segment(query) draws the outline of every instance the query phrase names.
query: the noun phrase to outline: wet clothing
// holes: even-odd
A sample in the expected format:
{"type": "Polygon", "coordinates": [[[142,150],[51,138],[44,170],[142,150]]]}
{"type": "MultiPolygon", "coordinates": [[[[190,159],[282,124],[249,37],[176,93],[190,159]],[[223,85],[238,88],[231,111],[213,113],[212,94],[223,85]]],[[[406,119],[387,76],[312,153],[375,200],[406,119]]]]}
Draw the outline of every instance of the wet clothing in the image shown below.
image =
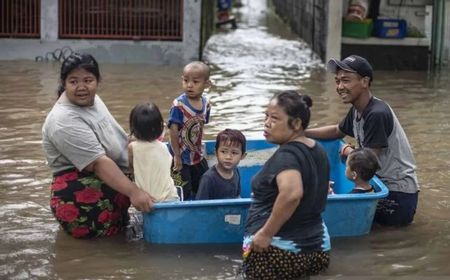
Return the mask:
{"type": "Polygon", "coordinates": [[[259,253],[257,252],[251,252],[248,257],[244,260],[243,265],[244,279],[272,280],[276,279],[291,280],[301,279],[310,275],[316,275],[328,268],[330,260],[329,252],[322,251],[306,253],[295,253],[283,250],[273,246],[269,246],[268,252],[259,253]]]}
{"type": "Polygon", "coordinates": [[[280,229],[276,236],[286,240],[290,240],[294,242],[294,251],[321,251],[328,248],[323,248],[324,244],[324,239],[327,233],[323,226],[323,221],[321,215],[325,208],[328,193],[329,171],[329,165],[326,153],[322,146],[317,141],[313,148],[308,147],[302,143],[298,142],[290,142],[281,146],[264,165],[252,180],[253,201],[249,210],[245,233],[247,235],[253,235],[265,224],[271,213],[273,206],[278,195],[278,187],[276,181],[276,176],[283,171],[293,169],[297,170],[302,174],[304,194],[299,205],[293,214],[280,229]]]}
{"type": "Polygon", "coordinates": [[[54,173],[74,167],[79,170],[82,170],[92,162],[101,156],[106,155],[111,159],[123,170],[127,170],[128,166],[128,158],[127,151],[128,139],[126,133],[113,117],[99,96],[95,96],[94,104],[92,106],[82,107],[69,103],[64,92],[47,116],[42,130],[43,140],[43,147],[49,166],[54,173]]]}
{"type": "Polygon", "coordinates": [[[138,140],[131,143],[133,154],[133,163],[134,179],[138,187],[150,194],[158,202],[175,200],[179,200],[176,187],[171,176],[172,157],[168,150],[167,146],[163,143],[157,140],[151,141],[142,141],[138,140]]]}
{"type": "Polygon", "coordinates": [[[360,187],[356,187],[350,192],[353,193],[369,193],[374,192],[374,189],[372,185],[371,188],[367,189],[364,189],[360,187]]]}
{"type": "Polygon", "coordinates": [[[202,175],[199,187],[196,197],[197,200],[218,199],[225,199],[236,198],[240,197],[241,186],[240,183],[240,174],[238,168],[235,168],[232,178],[228,179],[223,178],[218,172],[215,165],[202,175]]]}
{"type": "MultiPolygon", "coordinates": [[[[252,180],[253,201],[250,207],[246,223],[243,246],[244,266],[244,273],[251,271],[265,271],[282,269],[279,267],[273,268],[272,265],[279,265],[282,260],[266,262],[256,261],[261,258],[251,258],[252,254],[250,247],[254,234],[264,226],[270,216],[276,199],[278,195],[278,189],[276,178],[279,173],[286,170],[298,170],[302,175],[304,193],[299,205],[292,215],[279,230],[272,240],[271,245],[283,251],[282,256],[294,254],[294,259],[304,259],[304,255],[316,252],[325,252],[330,250],[330,240],[328,232],[321,215],[325,208],[327,199],[330,168],[325,150],[317,141],[312,149],[300,142],[289,142],[281,146],[264,165],[252,180]],[[270,267],[260,268],[261,265],[270,267]]],[[[314,274],[316,271],[309,271],[307,266],[288,267],[295,270],[295,275],[314,274]]],[[[266,256],[269,252],[258,253],[266,256]]]]}
{"type": "MultiPolygon", "coordinates": [[[[202,149],[202,141],[204,124],[209,123],[210,109],[210,105],[208,100],[202,96],[202,109],[198,110],[192,107],[189,102],[187,95],[184,93],[174,100],[169,113],[168,127],[175,123],[179,125],[178,139],[181,155],[182,164],[181,179],[186,183],[183,187],[183,194],[184,200],[189,200],[194,199],[199,186],[200,177],[208,170],[208,165],[204,157],[202,149]]],[[[173,151],[171,146],[168,147],[173,156],[173,151]]]]}
{"type": "Polygon", "coordinates": [[[390,191],[387,197],[378,201],[377,207],[374,219],[377,223],[390,226],[395,225],[406,226],[412,222],[416,211],[418,200],[418,192],[412,194],[392,191],[390,191]]]}
{"type": "Polygon", "coordinates": [[[112,116],[99,96],[96,94],[93,106],[83,107],[72,104],[63,93],[47,116],[42,130],[43,140],[43,147],[48,163],[54,174],[51,189],[51,208],[57,220],[66,232],[74,237],[82,238],[112,235],[122,230],[126,225],[128,218],[129,199],[103,183],[94,173],[79,172],[102,155],[106,155],[116,163],[123,171],[127,171],[128,163],[127,145],[128,140],[125,132],[112,116]]]}
{"type": "Polygon", "coordinates": [[[200,183],[200,180],[203,175],[208,169],[208,165],[207,160],[203,158],[198,164],[193,165],[189,165],[183,164],[180,172],[181,174],[181,178],[185,184],[182,186],[184,200],[194,200],[200,183]]]}
{"type": "Polygon", "coordinates": [[[129,219],[128,212],[130,202],[129,198],[114,190],[102,182],[94,173],[84,172],[80,172],[73,168],[55,174],[51,186],[51,209],[55,217],[65,231],[72,236],[76,238],[87,238],[113,235],[123,230],[127,224],[129,219]]]}
{"type": "MultiPolygon", "coordinates": [[[[179,125],[178,141],[180,148],[182,163],[188,165],[197,165],[203,158],[202,145],[203,129],[205,124],[209,122],[210,110],[210,105],[208,101],[205,97],[201,97],[203,106],[201,110],[197,110],[191,106],[185,93],[175,99],[169,113],[168,127],[170,128],[173,123],[175,123],[179,125]]],[[[171,147],[170,150],[173,155],[171,147]]]]}
{"type": "Polygon", "coordinates": [[[419,187],[416,175],[416,169],[415,160],[409,143],[405,133],[393,111],[387,103],[373,96],[360,118],[358,118],[356,109],[352,107],[346,116],[339,125],[339,129],[345,134],[355,138],[359,147],[368,148],[381,149],[381,153],[379,157],[381,168],[376,174],[387,186],[392,191],[396,191],[408,193],[414,193],[418,191],[419,187]]]}
{"type": "MultiPolygon", "coordinates": [[[[390,191],[412,194],[416,194],[419,190],[418,180],[416,174],[416,166],[414,157],[406,135],[395,114],[389,105],[380,99],[372,97],[362,115],[358,118],[356,109],[352,107],[346,116],[339,125],[339,129],[345,134],[355,138],[358,146],[367,148],[382,149],[379,158],[381,169],[375,174],[380,178],[390,191]]],[[[412,205],[404,210],[410,213],[416,209],[416,205],[412,205]]],[[[402,200],[396,200],[396,203],[402,204],[402,200]]]]}

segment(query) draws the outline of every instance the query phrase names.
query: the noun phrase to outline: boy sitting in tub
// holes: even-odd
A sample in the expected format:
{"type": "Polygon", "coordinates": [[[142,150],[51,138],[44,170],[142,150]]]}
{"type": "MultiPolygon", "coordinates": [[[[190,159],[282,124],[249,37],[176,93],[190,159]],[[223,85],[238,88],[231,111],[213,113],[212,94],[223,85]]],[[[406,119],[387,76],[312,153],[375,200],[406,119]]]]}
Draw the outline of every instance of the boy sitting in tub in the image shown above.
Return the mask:
{"type": "Polygon", "coordinates": [[[218,162],[202,175],[196,197],[197,200],[222,199],[239,198],[241,189],[240,182],[240,175],[237,167],[240,161],[246,157],[246,138],[239,130],[231,129],[225,129],[217,135],[215,147],[215,152],[218,162]]]}
{"type": "Polygon", "coordinates": [[[365,193],[374,192],[374,188],[369,182],[375,174],[380,168],[379,162],[376,154],[372,150],[365,148],[358,148],[349,153],[346,162],[346,169],[345,173],[346,177],[355,183],[355,185],[351,193],[365,193]]]}

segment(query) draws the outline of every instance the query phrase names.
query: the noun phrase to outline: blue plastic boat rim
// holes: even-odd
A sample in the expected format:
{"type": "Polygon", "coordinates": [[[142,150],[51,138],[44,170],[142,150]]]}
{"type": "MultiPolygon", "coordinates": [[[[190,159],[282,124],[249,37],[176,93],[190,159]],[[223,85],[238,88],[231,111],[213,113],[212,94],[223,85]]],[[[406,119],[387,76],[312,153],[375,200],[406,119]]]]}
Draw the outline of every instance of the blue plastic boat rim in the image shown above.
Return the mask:
{"type": "MultiPolygon", "coordinates": [[[[251,198],[237,198],[235,199],[228,199],[206,200],[180,201],[168,202],[156,203],[154,208],[157,209],[180,208],[203,207],[220,206],[233,206],[250,204],[252,200],[251,198]]],[[[376,192],[371,193],[345,194],[334,194],[328,195],[328,201],[338,201],[343,200],[347,201],[358,200],[374,200],[383,198],[387,196],[389,192],[387,188],[380,179],[374,177],[373,179],[374,185],[376,192]]]]}
{"type": "Polygon", "coordinates": [[[182,208],[205,207],[218,206],[233,206],[250,204],[252,200],[251,198],[236,198],[234,199],[226,199],[204,200],[181,201],[155,203],[154,206],[155,209],[182,208]]]}
{"type": "MultiPolygon", "coordinates": [[[[157,209],[182,208],[204,207],[219,206],[233,206],[250,204],[252,200],[251,198],[237,198],[233,199],[202,200],[184,201],[179,201],[155,203],[154,208],[157,209]]],[[[389,192],[385,184],[376,176],[372,178],[371,182],[375,189],[375,192],[369,193],[362,193],[354,194],[350,193],[346,194],[334,194],[328,195],[328,201],[338,201],[343,200],[347,201],[358,200],[375,200],[387,197],[389,192]]],[[[247,138],[247,151],[252,151],[261,149],[261,147],[267,148],[267,149],[279,146],[268,142],[264,139],[260,138],[247,138]]],[[[205,140],[204,142],[207,155],[208,154],[213,154],[215,150],[215,140],[205,140]]],[[[333,139],[331,140],[319,140],[322,142],[332,142],[339,139],[333,139]]],[[[345,143],[340,139],[340,146],[345,143]]]]}

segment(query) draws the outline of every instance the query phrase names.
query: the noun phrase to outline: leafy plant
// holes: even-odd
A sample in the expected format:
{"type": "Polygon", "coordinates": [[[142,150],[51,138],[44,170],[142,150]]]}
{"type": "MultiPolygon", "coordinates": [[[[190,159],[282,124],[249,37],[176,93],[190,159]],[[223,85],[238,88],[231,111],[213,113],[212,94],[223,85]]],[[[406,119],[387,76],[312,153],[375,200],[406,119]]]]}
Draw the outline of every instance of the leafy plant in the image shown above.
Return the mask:
{"type": "Polygon", "coordinates": [[[177,186],[184,187],[188,182],[183,180],[179,171],[172,171],[171,174],[171,176],[174,181],[175,186],[177,186]]]}

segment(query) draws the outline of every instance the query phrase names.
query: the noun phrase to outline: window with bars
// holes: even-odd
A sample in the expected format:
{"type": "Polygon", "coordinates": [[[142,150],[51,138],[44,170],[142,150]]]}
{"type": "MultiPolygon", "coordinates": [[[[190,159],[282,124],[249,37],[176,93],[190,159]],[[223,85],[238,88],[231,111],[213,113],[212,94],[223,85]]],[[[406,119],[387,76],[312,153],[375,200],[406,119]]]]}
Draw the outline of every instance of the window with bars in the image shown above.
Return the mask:
{"type": "Polygon", "coordinates": [[[0,0],[0,37],[19,38],[40,38],[40,0],[0,0]]]}
{"type": "Polygon", "coordinates": [[[117,39],[142,40],[182,40],[183,18],[183,0],[59,0],[59,38],[117,39]]]}

